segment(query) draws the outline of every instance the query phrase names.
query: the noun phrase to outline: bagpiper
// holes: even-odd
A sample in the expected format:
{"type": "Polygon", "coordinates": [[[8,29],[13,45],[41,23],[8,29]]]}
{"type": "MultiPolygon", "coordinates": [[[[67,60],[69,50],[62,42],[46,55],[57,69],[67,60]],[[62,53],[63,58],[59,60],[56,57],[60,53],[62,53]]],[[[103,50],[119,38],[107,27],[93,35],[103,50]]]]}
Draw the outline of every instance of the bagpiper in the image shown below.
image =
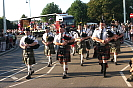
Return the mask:
{"type": "Polygon", "coordinates": [[[60,34],[56,36],[54,40],[55,45],[58,45],[59,47],[57,51],[57,61],[58,59],[61,65],[62,67],[63,65],[63,72],[64,70],[62,78],[65,79],[67,77],[68,69],[68,62],[72,61],[71,60],[70,50],[71,48],[69,43],[72,42],[74,42],[74,40],[70,34],[66,33],[65,29],[65,25],[60,25],[59,33],[60,34]]]}
{"type": "Polygon", "coordinates": [[[107,60],[110,59],[110,49],[109,44],[108,44],[111,39],[112,41],[112,37],[108,38],[107,33],[106,27],[104,21],[101,21],[99,27],[100,28],[97,28],[94,32],[92,36],[92,39],[96,41],[97,43],[96,47],[97,45],[97,56],[99,61],[99,65],[101,65],[101,73],[103,73],[105,78],[106,76],[106,68],[108,67],[107,60]]]}
{"type": "Polygon", "coordinates": [[[28,69],[28,74],[26,78],[27,79],[31,79],[31,75],[34,73],[34,70],[32,70],[32,65],[35,64],[35,60],[34,53],[33,49],[31,47],[37,44],[38,44],[38,40],[33,36],[31,34],[29,28],[26,28],[24,32],[25,32],[25,36],[22,37],[20,41],[20,45],[19,45],[23,50],[23,60],[26,65],[28,69]]]}
{"type": "Polygon", "coordinates": [[[123,31],[119,23],[117,22],[119,21],[113,21],[111,24],[111,29],[114,33],[115,34],[115,38],[114,39],[112,43],[114,43],[112,45],[114,46],[112,47],[111,48],[111,53],[114,54],[112,60],[111,58],[111,62],[114,62],[117,66],[117,57],[120,52],[120,45],[121,45],[120,41],[123,36],[123,31]]]}
{"type": "Polygon", "coordinates": [[[52,59],[51,55],[54,54],[55,54],[55,50],[53,40],[54,42],[54,37],[53,33],[51,33],[49,28],[47,26],[45,29],[47,31],[43,34],[42,41],[43,45],[44,43],[44,55],[46,55],[48,59],[48,67],[50,67],[52,63],[52,59]]]}

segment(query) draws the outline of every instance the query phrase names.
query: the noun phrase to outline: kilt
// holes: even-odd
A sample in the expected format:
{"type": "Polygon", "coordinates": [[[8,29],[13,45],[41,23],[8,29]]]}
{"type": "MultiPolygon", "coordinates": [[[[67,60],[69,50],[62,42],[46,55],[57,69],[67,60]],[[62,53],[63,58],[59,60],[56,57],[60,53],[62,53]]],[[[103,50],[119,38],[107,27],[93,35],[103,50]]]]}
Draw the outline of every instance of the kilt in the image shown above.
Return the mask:
{"type": "Polygon", "coordinates": [[[87,53],[86,49],[87,45],[86,47],[86,41],[80,41],[82,42],[77,42],[78,48],[78,54],[83,54],[87,53]]]}
{"type": "Polygon", "coordinates": [[[44,46],[44,55],[48,55],[55,54],[55,50],[53,42],[52,44],[47,45],[49,46],[44,46]]]}
{"type": "Polygon", "coordinates": [[[110,52],[111,54],[115,53],[119,53],[120,51],[120,46],[119,48],[120,44],[120,43],[121,42],[118,41],[110,43],[110,52]]]}
{"type": "Polygon", "coordinates": [[[106,46],[97,46],[96,48],[98,59],[99,60],[106,60],[110,59],[110,48],[109,44],[104,45],[106,46]]]}
{"type": "Polygon", "coordinates": [[[59,48],[58,48],[57,52],[56,59],[59,60],[60,63],[65,62],[71,62],[70,49],[72,48],[68,45],[66,45],[66,47],[65,45],[63,49],[59,48]],[[63,54],[59,53],[62,51],[63,51],[63,54]]]}
{"type": "Polygon", "coordinates": [[[89,39],[85,40],[86,44],[86,48],[89,49],[91,49],[91,41],[92,40],[89,39]]]}
{"type": "Polygon", "coordinates": [[[35,60],[34,53],[33,49],[25,49],[27,50],[23,50],[23,59],[24,63],[30,65],[35,64],[35,60]]]}

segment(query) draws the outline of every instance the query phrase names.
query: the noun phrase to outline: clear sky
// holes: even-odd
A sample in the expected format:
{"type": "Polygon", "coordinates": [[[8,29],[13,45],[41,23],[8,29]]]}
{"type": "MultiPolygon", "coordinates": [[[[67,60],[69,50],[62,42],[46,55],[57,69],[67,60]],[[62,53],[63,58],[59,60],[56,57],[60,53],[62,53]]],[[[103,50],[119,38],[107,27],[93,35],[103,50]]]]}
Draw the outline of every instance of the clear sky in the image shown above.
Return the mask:
{"type": "MultiPolygon", "coordinates": [[[[11,21],[15,20],[19,20],[21,18],[22,14],[24,14],[29,17],[30,17],[30,7],[31,9],[31,17],[35,16],[39,16],[41,13],[43,9],[48,3],[54,2],[54,4],[58,5],[60,9],[64,12],[66,12],[66,11],[71,5],[75,0],[8,0],[4,0],[5,1],[5,15],[6,19],[11,21]],[[30,6],[28,2],[27,4],[26,1],[29,1],[27,2],[31,1],[30,2],[30,6]]],[[[3,0],[1,0],[0,1],[0,17],[4,16],[3,15],[3,0]]],[[[80,0],[84,3],[88,3],[90,1],[88,0],[80,0]]]]}

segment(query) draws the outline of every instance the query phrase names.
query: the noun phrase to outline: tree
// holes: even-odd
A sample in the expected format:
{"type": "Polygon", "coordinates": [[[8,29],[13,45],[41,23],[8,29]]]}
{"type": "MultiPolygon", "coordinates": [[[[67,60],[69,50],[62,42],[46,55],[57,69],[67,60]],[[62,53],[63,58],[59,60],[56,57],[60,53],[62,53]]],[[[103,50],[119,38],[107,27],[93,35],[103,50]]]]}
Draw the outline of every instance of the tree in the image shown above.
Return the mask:
{"type": "Polygon", "coordinates": [[[87,5],[81,1],[80,0],[76,0],[76,1],[73,2],[75,3],[72,3],[70,8],[68,8],[67,13],[74,16],[75,19],[77,24],[81,22],[83,23],[87,22],[87,5]]]}
{"type": "MultiPolygon", "coordinates": [[[[104,20],[108,23],[110,23],[112,20],[113,19],[117,20],[121,22],[123,22],[123,0],[90,0],[87,5],[88,7],[87,12],[88,10],[87,14],[90,20],[91,21],[95,22],[99,22],[102,18],[103,15],[104,20]]],[[[129,7],[131,4],[131,0],[126,0],[126,4],[127,18],[129,18],[128,13],[129,15],[129,7]]]]}
{"type": "MultiPolygon", "coordinates": [[[[41,15],[43,15],[55,13],[62,13],[62,11],[59,7],[58,5],[54,4],[54,2],[47,4],[46,6],[42,11],[41,15]]],[[[55,18],[54,19],[56,18],[54,16],[50,16],[48,17],[42,17],[41,19],[46,22],[49,22],[47,21],[51,18],[55,18]]]]}
{"type": "Polygon", "coordinates": [[[26,17],[24,13],[21,17],[22,18],[27,18],[27,15],[26,17]]]}

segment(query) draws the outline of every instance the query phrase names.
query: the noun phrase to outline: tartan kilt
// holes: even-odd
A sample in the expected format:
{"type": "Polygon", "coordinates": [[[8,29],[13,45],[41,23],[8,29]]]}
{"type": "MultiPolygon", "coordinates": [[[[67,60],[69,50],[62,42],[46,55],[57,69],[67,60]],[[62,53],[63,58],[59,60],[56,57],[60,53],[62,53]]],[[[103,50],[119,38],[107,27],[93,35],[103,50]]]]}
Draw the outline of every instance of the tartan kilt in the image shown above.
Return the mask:
{"type": "Polygon", "coordinates": [[[84,41],[86,41],[86,47],[87,49],[91,49],[91,41],[92,40],[88,39],[84,41]]]}
{"type": "Polygon", "coordinates": [[[98,59],[99,60],[106,60],[110,59],[110,47],[108,43],[107,45],[103,46],[97,46],[96,48],[98,59]]]}
{"type": "Polygon", "coordinates": [[[71,49],[70,45],[66,45],[66,47],[65,45],[63,50],[64,52],[63,56],[62,54],[60,54],[61,49],[59,47],[57,51],[56,59],[59,60],[60,64],[62,62],[71,62],[70,49],[71,49]]]}
{"type": "Polygon", "coordinates": [[[33,49],[26,49],[28,50],[23,50],[23,59],[24,63],[30,65],[35,64],[35,60],[34,53],[33,49]]]}
{"type": "Polygon", "coordinates": [[[53,42],[52,44],[47,45],[49,46],[44,46],[44,55],[48,55],[55,54],[55,50],[53,42]]]}
{"type": "Polygon", "coordinates": [[[119,53],[120,50],[118,49],[119,45],[118,41],[111,43],[110,46],[110,54],[117,53],[119,53]]]}
{"type": "Polygon", "coordinates": [[[77,43],[78,47],[78,54],[83,54],[87,53],[86,48],[86,41],[82,41],[77,43]]]}
{"type": "Polygon", "coordinates": [[[116,42],[116,48],[117,48],[116,52],[119,53],[120,53],[120,47],[121,43],[120,45],[120,40],[119,38],[116,42]]]}

